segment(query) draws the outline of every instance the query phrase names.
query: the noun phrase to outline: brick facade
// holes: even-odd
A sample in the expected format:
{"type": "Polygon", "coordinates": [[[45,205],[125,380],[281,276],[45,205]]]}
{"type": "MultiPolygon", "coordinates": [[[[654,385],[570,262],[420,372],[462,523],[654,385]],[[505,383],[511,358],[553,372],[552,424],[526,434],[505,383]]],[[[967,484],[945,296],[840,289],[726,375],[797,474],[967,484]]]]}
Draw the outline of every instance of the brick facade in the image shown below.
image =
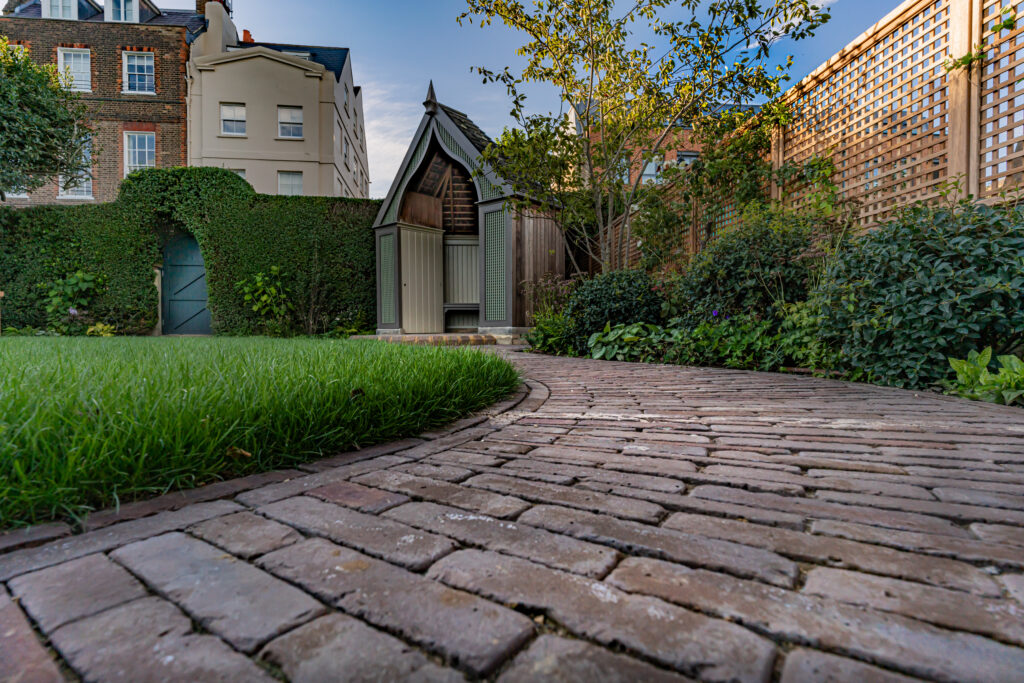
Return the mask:
{"type": "MultiPolygon", "coordinates": [[[[74,21],[0,16],[0,35],[6,35],[12,43],[26,45],[32,58],[42,64],[57,64],[59,47],[89,48],[93,91],[80,94],[94,115],[93,163],[93,201],[100,202],[113,200],[125,172],[125,131],[155,131],[157,167],[186,166],[187,151],[186,64],[189,56],[186,27],[178,26],[74,21]],[[123,51],[153,52],[154,58],[156,95],[123,94],[123,51]]],[[[83,200],[57,199],[57,183],[51,183],[32,193],[29,199],[10,198],[7,204],[13,206],[79,202],[83,200]]]]}

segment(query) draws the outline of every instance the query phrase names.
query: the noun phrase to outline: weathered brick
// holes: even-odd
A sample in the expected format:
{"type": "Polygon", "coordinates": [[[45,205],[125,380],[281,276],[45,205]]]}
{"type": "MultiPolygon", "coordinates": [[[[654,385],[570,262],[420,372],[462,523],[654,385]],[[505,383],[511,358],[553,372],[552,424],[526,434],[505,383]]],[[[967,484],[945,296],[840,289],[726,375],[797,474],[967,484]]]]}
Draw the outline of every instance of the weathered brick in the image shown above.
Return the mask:
{"type": "Polygon", "coordinates": [[[34,548],[24,549],[0,556],[0,581],[25,573],[64,562],[93,553],[106,551],[137,540],[181,529],[202,521],[242,510],[240,506],[228,501],[216,501],[189,506],[180,510],[158,514],[147,518],[122,523],[92,532],[70,537],[61,541],[34,548]]]}
{"type": "Polygon", "coordinates": [[[494,669],[533,634],[533,623],[522,615],[467,593],[448,588],[432,580],[321,539],[311,539],[265,556],[258,561],[267,570],[301,585],[349,613],[442,655],[452,663],[478,675],[484,675],[494,669]]]}
{"type": "Polygon", "coordinates": [[[46,634],[65,624],[83,618],[128,601],[143,597],[147,594],[145,588],[124,569],[113,563],[101,554],[95,554],[18,577],[10,582],[10,587],[25,609],[46,634]]]}
{"type": "Polygon", "coordinates": [[[628,594],[601,582],[545,567],[517,558],[475,550],[463,550],[442,559],[429,570],[428,575],[456,587],[482,594],[490,598],[544,612],[571,632],[607,645],[617,644],[664,665],[708,681],[768,681],[776,652],[772,643],[738,626],[701,615],[653,598],[628,594]]]}
{"type": "Polygon", "coordinates": [[[968,504],[978,506],[988,506],[1024,510],[1024,496],[989,492],[969,489],[942,487],[931,490],[939,500],[948,502],[968,504]]]}
{"type": "Polygon", "coordinates": [[[1009,595],[1019,603],[1024,605],[1024,574],[1008,574],[1000,577],[1001,582],[1004,584],[1009,595]]]}
{"type": "Polygon", "coordinates": [[[180,533],[172,533],[122,547],[110,556],[128,568],[157,591],[182,607],[204,627],[222,637],[239,650],[251,652],[264,642],[284,631],[314,618],[324,611],[322,605],[297,589],[203,542],[180,533]]]}
{"type": "Polygon", "coordinates": [[[86,680],[116,683],[137,683],[217,681],[228,683],[272,683],[273,679],[251,661],[214,636],[193,634],[190,620],[171,604],[159,598],[151,597],[133,601],[60,628],[51,637],[53,643],[74,670],[86,680]]]}
{"type": "Polygon", "coordinates": [[[782,586],[793,586],[800,571],[795,563],[767,550],[700,535],[553,506],[537,506],[520,515],[519,521],[584,540],[609,545],[628,554],[650,556],[728,572],[782,586]]]}
{"type": "Polygon", "coordinates": [[[904,550],[977,562],[982,562],[1019,567],[1024,567],[1024,552],[1013,546],[948,536],[941,534],[931,534],[881,528],[867,525],[829,520],[820,520],[813,523],[810,527],[815,534],[822,534],[887,546],[904,550]]]}
{"type": "Polygon", "coordinates": [[[964,522],[985,522],[1024,525],[1024,510],[1013,510],[972,505],[957,504],[946,501],[927,501],[893,497],[830,491],[818,491],[818,499],[850,505],[858,505],[884,510],[895,510],[934,516],[938,518],[946,518],[964,522]]]}
{"type": "Polygon", "coordinates": [[[457,547],[451,540],[409,526],[392,520],[327,503],[305,496],[301,496],[276,502],[258,509],[259,513],[297,528],[308,534],[318,535],[413,570],[422,570],[457,547]]]}
{"type": "Polygon", "coordinates": [[[513,495],[537,502],[554,503],[577,508],[605,513],[626,518],[652,522],[658,521],[664,514],[664,510],[658,505],[644,501],[539,482],[525,481],[517,478],[493,475],[479,475],[466,481],[465,485],[513,495]]]}
{"type": "Polygon", "coordinates": [[[473,475],[474,471],[467,469],[449,465],[444,465],[426,464],[421,461],[398,466],[392,469],[397,471],[418,476],[452,482],[458,482],[468,478],[473,475]]]}
{"type": "Polygon", "coordinates": [[[454,506],[496,517],[514,517],[527,508],[529,504],[515,497],[496,494],[458,484],[447,483],[392,471],[379,471],[360,476],[356,479],[357,483],[406,494],[412,497],[454,506]]]}
{"type": "Polygon", "coordinates": [[[235,514],[209,520],[189,529],[190,533],[243,559],[249,559],[301,540],[303,536],[290,527],[264,518],[250,512],[241,512],[235,514]]]}
{"type": "Polygon", "coordinates": [[[725,502],[800,514],[818,518],[853,521],[891,528],[937,533],[965,537],[967,533],[947,520],[915,513],[880,509],[868,506],[844,505],[817,499],[789,497],[766,493],[757,493],[721,486],[700,486],[691,491],[691,496],[725,502]]]}
{"type": "Polygon", "coordinates": [[[278,666],[293,683],[321,683],[327,681],[413,680],[420,681],[460,681],[465,680],[457,672],[439,667],[414,648],[395,638],[366,625],[358,620],[339,613],[333,613],[317,619],[274,640],[263,648],[260,657],[278,666]]]}
{"type": "Polygon", "coordinates": [[[498,473],[510,476],[522,477],[536,472],[554,475],[566,475],[569,484],[575,479],[582,481],[593,481],[640,488],[657,491],[677,493],[685,490],[685,483],[677,479],[606,470],[595,467],[584,467],[523,459],[516,459],[508,462],[501,469],[507,471],[498,473]]]}
{"type": "Polygon", "coordinates": [[[780,683],[912,683],[917,680],[902,675],[853,660],[811,650],[800,648],[787,655],[782,671],[780,683]]]}
{"type": "Polygon", "coordinates": [[[423,439],[412,438],[383,444],[379,444],[301,465],[302,470],[316,473],[335,469],[341,466],[348,465],[386,455],[390,455],[424,443],[423,439]]]}
{"type": "Polygon", "coordinates": [[[1020,609],[1010,601],[989,599],[911,582],[845,570],[826,568],[814,568],[807,575],[804,592],[847,603],[900,614],[952,629],[973,632],[1020,645],[1024,644],[1024,619],[1020,609]]]}
{"type": "Polygon", "coordinates": [[[975,635],[947,631],[901,616],[881,613],[759,583],[645,558],[627,558],[610,576],[608,581],[622,589],[660,597],[685,606],[697,608],[786,640],[866,658],[912,675],[949,680],[1011,680],[1024,666],[1024,650],[1009,646],[975,635]]]}
{"type": "Polygon", "coordinates": [[[539,680],[566,683],[577,683],[587,681],[600,681],[604,683],[634,683],[638,681],[657,683],[683,683],[690,679],[655,667],[627,656],[614,653],[581,640],[573,640],[553,635],[542,635],[527,649],[518,655],[512,664],[498,679],[499,683],[531,683],[539,680]]]}
{"type": "Polygon", "coordinates": [[[985,541],[1024,547],[1024,527],[1018,527],[993,524],[986,524],[976,523],[969,526],[971,531],[978,537],[985,541]]]}
{"type": "Polygon", "coordinates": [[[864,493],[882,493],[886,495],[902,496],[927,500],[935,500],[925,488],[863,479],[835,477],[809,477],[792,473],[748,467],[740,467],[725,465],[717,465],[704,468],[701,473],[739,479],[758,479],[814,489],[831,489],[864,493]]]}
{"type": "Polygon", "coordinates": [[[489,517],[431,503],[411,503],[384,513],[387,517],[457,539],[463,543],[526,558],[545,565],[589,576],[601,577],[607,574],[618,560],[618,553],[613,550],[556,534],[524,524],[499,520],[489,517]]]}
{"type": "Polygon", "coordinates": [[[698,498],[689,495],[671,494],[624,487],[602,487],[603,490],[625,497],[634,497],[653,502],[670,510],[680,510],[711,514],[752,521],[762,524],[779,526],[795,529],[803,529],[806,520],[799,515],[743,505],[739,505],[698,498]]]}
{"type": "Polygon", "coordinates": [[[0,585],[0,677],[13,683],[63,683],[64,678],[50,655],[37,638],[25,616],[15,602],[11,600],[6,590],[0,585]]]}
{"type": "Polygon", "coordinates": [[[361,460],[350,464],[334,467],[315,474],[297,478],[246,492],[236,497],[236,501],[251,507],[255,507],[298,495],[310,490],[354,477],[361,474],[409,462],[409,458],[393,455],[385,455],[361,460]]]}
{"type": "MultiPolygon", "coordinates": [[[[998,586],[989,574],[967,563],[941,558],[923,556],[865,543],[804,533],[785,529],[769,528],[750,523],[682,513],[675,513],[664,523],[663,527],[681,530],[769,549],[796,560],[857,569],[901,578],[905,578],[985,596],[996,596],[999,592],[998,586]]],[[[892,533],[890,529],[877,529],[882,534],[892,533]]]]}
{"type": "Polygon", "coordinates": [[[72,532],[70,526],[61,522],[34,525],[29,527],[16,529],[0,534],[0,553],[6,553],[21,548],[34,546],[66,536],[72,532]]]}
{"type": "Polygon", "coordinates": [[[328,502],[375,514],[409,501],[408,497],[401,494],[371,488],[347,481],[341,481],[314,489],[307,492],[307,494],[328,502]]]}

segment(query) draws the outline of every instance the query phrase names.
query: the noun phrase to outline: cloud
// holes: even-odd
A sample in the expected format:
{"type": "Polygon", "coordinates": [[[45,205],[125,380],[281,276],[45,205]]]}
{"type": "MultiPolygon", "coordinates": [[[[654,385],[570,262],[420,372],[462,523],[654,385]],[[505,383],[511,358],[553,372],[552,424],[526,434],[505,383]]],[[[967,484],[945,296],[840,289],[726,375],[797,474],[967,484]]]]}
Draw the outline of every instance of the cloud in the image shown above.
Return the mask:
{"type": "Polygon", "coordinates": [[[405,155],[423,113],[422,101],[424,93],[419,92],[419,88],[411,88],[374,80],[365,80],[360,83],[362,87],[364,116],[370,179],[370,196],[380,198],[386,195],[405,155]]]}

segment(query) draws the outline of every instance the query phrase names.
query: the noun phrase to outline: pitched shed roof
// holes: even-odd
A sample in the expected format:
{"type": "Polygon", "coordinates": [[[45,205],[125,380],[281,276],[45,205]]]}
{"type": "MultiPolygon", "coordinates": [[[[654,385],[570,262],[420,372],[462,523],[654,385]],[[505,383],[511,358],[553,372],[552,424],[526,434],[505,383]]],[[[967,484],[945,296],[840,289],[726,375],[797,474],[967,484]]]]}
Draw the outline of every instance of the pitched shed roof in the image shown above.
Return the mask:
{"type": "Polygon", "coordinates": [[[483,152],[493,141],[464,113],[443,104],[437,103],[460,130],[470,141],[478,151],[483,152]]]}
{"type": "Polygon", "coordinates": [[[320,64],[333,73],[336,80],[340,79],[349,53],[349,48],[286,44],[263,42],[255,42],[251,43],[239,43],[238,48],[261,46],[280,52],[296,52],[309,53],[311,61],[320,64]]]}

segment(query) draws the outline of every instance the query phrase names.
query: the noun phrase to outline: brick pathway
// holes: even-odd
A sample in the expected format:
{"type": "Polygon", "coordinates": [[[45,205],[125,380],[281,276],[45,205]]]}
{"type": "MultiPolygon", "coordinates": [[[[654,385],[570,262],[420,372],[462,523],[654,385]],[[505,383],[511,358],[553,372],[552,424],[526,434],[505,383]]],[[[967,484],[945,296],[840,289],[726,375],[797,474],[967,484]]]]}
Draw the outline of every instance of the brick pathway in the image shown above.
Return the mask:
{"type": "Polygon", "coordinates": [[[904,681],[916,677],[948,681],[1021,681],[1024,669],[1024,411],[891,390],[801,377],[517,356],[532,391],[513,408],[464,421],[454,430],[314,463],[299,471],[270,473],[93,515],[83,535],[54,524],[0,538],[0,679],[17,681],[296,681],[495,678],[502,680],[904,681]]]}

